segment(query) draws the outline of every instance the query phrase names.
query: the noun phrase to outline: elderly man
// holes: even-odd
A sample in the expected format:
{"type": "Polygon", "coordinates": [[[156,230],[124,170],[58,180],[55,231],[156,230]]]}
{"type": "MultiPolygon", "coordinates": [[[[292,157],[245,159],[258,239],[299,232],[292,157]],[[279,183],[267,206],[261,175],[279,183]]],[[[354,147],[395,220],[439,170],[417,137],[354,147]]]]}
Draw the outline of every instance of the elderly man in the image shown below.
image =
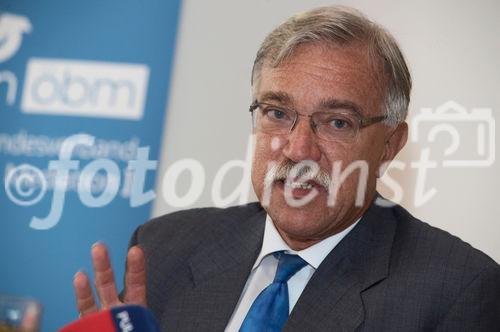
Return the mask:
{"type": "MultiPolygon", "coordinates": [[[[118,297],[104,244],[97,244],[92,249],[97,291],[103,309],[123,302],[147,305],[154,312],[164,331],[415,331],[432,330],[455,331],[497,331],[500,326],[500,267],[487,256],[455,237],[415,219],[401,207],[387,202],[376,193],[376,182],[385,167],[404,146],[407,138],[406,118],[411,86],[410,74],[396,42],[386,31],[354,10],[342,7],[323,7],[292,17],[269,34],[256,55],[252,78],[254,100],[250,107],[255,137],[252,182],[260,202],[226,209],[198,209],[179,212],[158,218],[138,228],[131,239],[123,297],[118,297]]],[[[74,280],[79,312],[84,315],[98,310],[86,274],[78,273],[74,280]]]]}

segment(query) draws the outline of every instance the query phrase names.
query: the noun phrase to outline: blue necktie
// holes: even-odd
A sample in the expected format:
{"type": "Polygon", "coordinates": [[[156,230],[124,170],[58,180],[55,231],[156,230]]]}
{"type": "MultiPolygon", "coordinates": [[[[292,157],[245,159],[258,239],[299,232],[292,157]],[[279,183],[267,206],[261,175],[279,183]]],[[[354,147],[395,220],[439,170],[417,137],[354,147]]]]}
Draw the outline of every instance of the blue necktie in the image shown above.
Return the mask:
{"type": "Polygon", "coordinates": [[[260,293],[253,303],[246,316],[240,328],[239,332],[277,332],[281,331],[289,315],[289,302],[287,281],[297,272],[308,264],[303,259],[296,255],[291,255],[280,252],[273,254],[279,259],[278,266],[275,277],[272,283],[260,293]]]}

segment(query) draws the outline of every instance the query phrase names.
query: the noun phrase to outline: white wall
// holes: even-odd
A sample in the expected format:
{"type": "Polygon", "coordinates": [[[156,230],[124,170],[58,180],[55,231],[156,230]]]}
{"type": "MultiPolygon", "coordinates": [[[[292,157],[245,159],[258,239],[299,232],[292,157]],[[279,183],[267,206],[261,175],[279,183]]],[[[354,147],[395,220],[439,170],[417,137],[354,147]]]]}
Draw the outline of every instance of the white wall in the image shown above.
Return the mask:
{"type": "MultiPolygon", "coordinates": [[[[497,16],[500,11],[500,2],[495,0],[478,2],[449,0],[443,1],[315,1],[259,0],[248,1],[218,0],[204,1],[186,0],[183,7],[172,87],[160,168],[161,175],[176,161],[186,158],[197,159],[206,169],[206,185],[202,195],[191,206],[213,206],[211,187],[214,176],[221,165],[232,159],[245,159],[250,127],[250,116],[247,110],[250,103],[250,73],[253,59],[261,41],[271,29],[292,14],[320,5],[339,3],[356,7],[391,31],[399,41],[409,63],[414,81],[409,120],[410,125],[423,107],[435,108],[452,99],[468,109],[478,107],[492,108],[494,117],[500,108],[500,21],[497,16]]],[[[500,263],[500,225],[496,217],[500,214],[500,203],[496,190],[500,185],[498,161],[487,167],[442,167],[442,161],[455,156],[444,157],[444,150],[450,142],[450,137],[443,134],[433,144],[424,140],[408,145],[398,158],[408,166],[403,170],[393,170],[389,173],[401,184],[405,192],[401,204],[424,221],[449,231],[487,253],[500,263]],[[432,147],[430,158],[438,161],[438,167],[428,171],[425,190],[435,187],[436,193],[426,204],[415,204],[415,189],[418,179],[417,172],[409,163],[419,160],[421,151],[427,147],[432,147]]],[[[476,125],[471,122],[457,124],[461,140],[459,158],[471,160],[475,158],[476,125]]],[[[159,182],[153,215],[158,215],[180,209],[164,202],[159,182]]],[[[228,194],[240,182],[242,172],[232,171],[224,183],[223,192],[228,194]]],[[[184,194],[191,183],[186,173],[177,181],[178,195],[184,194]]],[[[381,190],[390,197],[394,193],[382,185],[381,190]]],[[[497,134],[497,153],[500,141],[497,134]]]]}

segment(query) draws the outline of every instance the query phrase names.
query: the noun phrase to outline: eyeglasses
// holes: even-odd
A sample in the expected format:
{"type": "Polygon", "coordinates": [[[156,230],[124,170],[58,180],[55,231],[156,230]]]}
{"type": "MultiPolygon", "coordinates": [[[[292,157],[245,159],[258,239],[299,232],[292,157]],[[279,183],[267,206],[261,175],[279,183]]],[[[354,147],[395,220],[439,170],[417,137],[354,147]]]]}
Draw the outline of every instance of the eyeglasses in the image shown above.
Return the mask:
{"type": "Polygon", "coordinates": [[[267,103],[261,103],[256,101],[250,106],[249,110],[252,114],[253,129],[259,132],[281,135],[291,133],[296,125],[298,121],[299,116],[310,118],[310,125],[313,131],[319,138],[327,141],[342,142],[352,142],[357,136],[360,129],[382,121],[386,119],[387,115],[366,118],[362,118],[357,114],[353,112],[343,111],[324,111],[316,112],[310,115],[300,114],[297,111],[283,107],[267,103]]]}

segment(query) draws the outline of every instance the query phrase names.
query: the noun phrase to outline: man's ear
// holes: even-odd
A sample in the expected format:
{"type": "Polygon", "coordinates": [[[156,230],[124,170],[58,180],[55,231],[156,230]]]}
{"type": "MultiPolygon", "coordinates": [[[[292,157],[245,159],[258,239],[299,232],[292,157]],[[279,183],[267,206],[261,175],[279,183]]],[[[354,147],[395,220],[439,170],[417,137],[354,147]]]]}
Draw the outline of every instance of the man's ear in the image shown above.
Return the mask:
{"type": "Polygon", "coordinates": [[[405,145],[407,141],[408,137],[408,126],[406,122],[402,122],[394,129],[390,132],[385,142],[384,153],[381,158],[380,162],[380,166],[377,176],[380,177],[383,175],[387,166],[395,157],[399,152],[405,145]]]}

